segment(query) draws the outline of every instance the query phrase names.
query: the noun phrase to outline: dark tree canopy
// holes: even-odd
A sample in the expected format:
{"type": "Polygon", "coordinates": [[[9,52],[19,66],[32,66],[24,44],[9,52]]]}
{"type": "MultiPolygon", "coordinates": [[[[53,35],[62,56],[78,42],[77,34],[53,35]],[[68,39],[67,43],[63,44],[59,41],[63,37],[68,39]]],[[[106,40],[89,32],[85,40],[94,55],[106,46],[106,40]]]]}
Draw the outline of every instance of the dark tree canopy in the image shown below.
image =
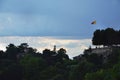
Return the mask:
{"type": "Polygon", "coordinates": [[[103,30],[105,29],[101,30],[99,29],[94,32],[92,40],[92,44],[95,45],[102,45],[107,46],[116,45],[120,44],[120,29],[119,31],[115,30],[112,28],[106,28],[108,29],[103,30]]]}
{"type": "MultiPolygon", "coordinates": [[[[101,55],[100,54],[92,53],[92,48],[90,46],[89,50],[91,53],[92,54],[82,54],[76,58],[72,59],[69,59],[69,56],[65,53],[67,52],[66,49],[62,48],[61,48],[58,50],[54,49],[56,50],[45,49],[42,53],[40,53],[35,49],[31,47],[26,43],[23,43],[18,46],[13,45],[15,44],[10,44],[6,47],[6,51],[4,51],[0,50],[0,80],[120,80],[120,47],[118,46],[113,47],[109,48],[113,51],[107,56],[101,55]]],[[[101,30],[97,30],[94,32],[93,43],[95,45],[108,45],[106,46],[112,45],[116,45],[120,44],[120,30],[118,31],[115,30],[111,28],[107,28],[109,29],[101,30]]]]}

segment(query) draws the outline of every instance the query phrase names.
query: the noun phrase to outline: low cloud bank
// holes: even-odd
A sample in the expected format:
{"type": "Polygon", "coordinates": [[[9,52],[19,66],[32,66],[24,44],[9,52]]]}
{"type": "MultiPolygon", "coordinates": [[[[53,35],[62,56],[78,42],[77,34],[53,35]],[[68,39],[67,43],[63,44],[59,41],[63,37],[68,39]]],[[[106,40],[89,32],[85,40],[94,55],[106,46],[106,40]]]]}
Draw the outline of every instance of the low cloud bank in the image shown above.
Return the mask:
{"type": "Polygon", "coordinates": [[[13,36],[15,37],[11,36],[9,37],[0,37],[0,50],[4,50],[4,51],[6,50],[6,46],[11,43],[15,44],[16,46],[21,44],[22,43],[28,43],[29,45],[30,46],[37,49],[39,52],[42,52],[45,48],[53,50],[53,46],[56,45],[58,50],[60,48],[65,48],[67,51],[67,53],[69,56],[71,58],[78,55],[83,53],[84,49],[87,49],[91,44],[91,39],[65,39],[61,38],[49,37],[25,37],[13,36]]]}

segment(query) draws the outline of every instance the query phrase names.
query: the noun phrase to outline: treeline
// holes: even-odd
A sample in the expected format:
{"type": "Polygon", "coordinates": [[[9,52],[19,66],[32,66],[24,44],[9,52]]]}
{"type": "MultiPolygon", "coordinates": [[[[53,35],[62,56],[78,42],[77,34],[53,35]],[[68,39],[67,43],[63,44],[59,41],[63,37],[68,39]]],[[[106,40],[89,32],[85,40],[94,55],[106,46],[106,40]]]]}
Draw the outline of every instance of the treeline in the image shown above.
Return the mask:
{"type": "Polygon", "coordinates": [[[37,50],[31,47],[29,47],[27,43],[23,43],[18,46],[13,45],[15,44],[10,44],[6,47],[6,51],[0,51],[0,80],[120,80],[120,58],[120,49],[119,47],[115,48],[113,48],[112,53],[107,57],[107,61],[105,63],[104,60],[104,56],[102,55],[95,54],[95,53],[90,55],[86,54],[82,54],[82,55],[77,57],[77,59],[72,59],[74,60],[69,59],[69,57],[66,53],[66,50],[62,48],[61,47],[58,51],[47,49],[43,50],[43,52],[41,53],[37,52],[37,50]]]}
{"type": "Polygon", "coordinates": [[[70,60],[68,55],[66,54],[66,50],[62,48],[61,47],[58,51],[54,51],[49,49],[42,50],[44,51],[41,53],[37,52],[37,50],[31,47],[26,43],[23,43],[18,46],[13,45],[15,44],[10,44],[6,47],[6,51],[0,51],[0,80],[59,80],[57,79],[64,80],[68,80],[68,72],[67,72],[69,68],[66,67],[69,61],[70,60]]]}
{"type": "MultiPolygon", "coordinates": [[[[56,50],[44,49],[41,54],[40,52],[39,52],[35,49],[31,47],[26,43],[21,43],[21,44],[17,46],[13,44],[9,44],[6,48],[6,51],[0,51],[0,80],[120,80],[120,47],[118,46],[111,46],[112,52],[106,54],[110,54],[106,56],[94,53],[88,54],[83,54],[78,56],[73,59],[70,59],[68,55],[66,53],[67,51],[63,48],[58,49],[60,50],[56,50]]],[[[109,28],[103,31],[109,30],[114,31],[113,29],[109,28]]],[[[103,43],[106,45],[108,45],[109,44],[107,43],[103,43]]],[[[98,45],[100,45],[100,43],[95,43],[98,45]]],[[[116,33],[120,31],[115,31],[116,33]]],[[[110,44],[109,45],[114,45],[112,44],[114,43],[110,44]]],[[[94,36],[96,33],[95,31],[94,36]]],[[[102,31],[101,29],[100,32],[102,31]]],[[[108,39],[107,37],[106,39],[108,39]]],[[[97,42],[99,42],[98,40],[97,42]]],[[[117,45],[116,43],[115,45],[117,45]]]]}
{"type": "Polygon", "coordinates": [[[112,28],[109,28],[105,29],[99,30],[101,29],[99,29],[95,31],[92,39],[92,44],[95,45],[101,45],[108,46],[115,45],[119,45],[120,43],[120,30],[115,30],[112,28]]]}

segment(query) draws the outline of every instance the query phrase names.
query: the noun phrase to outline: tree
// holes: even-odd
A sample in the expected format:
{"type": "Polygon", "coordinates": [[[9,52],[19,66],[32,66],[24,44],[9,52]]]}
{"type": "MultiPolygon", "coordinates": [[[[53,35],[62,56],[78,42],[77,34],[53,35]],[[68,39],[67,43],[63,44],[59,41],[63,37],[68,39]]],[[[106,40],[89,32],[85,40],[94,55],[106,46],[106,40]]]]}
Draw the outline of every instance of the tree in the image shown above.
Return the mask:
{"type": "Polygon", "coordinates": [[[4,53],[5,55],[4,51],[0,50],[0,59],[3,59],[4,57],[4,53]]]}
{"type": "Polygon", "coordinates": [[[61,47],[58,51],[58,53],[57,58],[61,61],[65,60],[66,58],[68,61],[69,57],[66,53],[66,50],[62,48],[61,47]]]}
{"type": "Polygon", "coordinates": [[[25,53],[25,52],[29,45],[26,43],[21,43],[19,47],[18,45],[18,49],[20,53],[25,53]]]}
{"type": "Polygon", "coordinates": [[[106,77],[104,70],[100,70],[100,71],[89,73],[88,72],[85,76],[85,80],[105,80],[105,75],[106,77]]]}
{"type": "Polygon", "coordinates": [[[7,51],[6,49],[6,55],[8,59],[16,60],[17,59],[18,49],[14,44],[10,44],[6,47],[7,51]]]}
{"type": "Polygon", "coordinates": [[[45,59],[49,67],[49,65],[51,65],[55,64],[55,56],[53,56],[57,54],[56,53],[52,51],[48,50],[50,49],[46,49],[44,50],[43,51],[43,56],[45,59]]]}
{"type": "Polygon", "coordinates": [[[118,32],[118,44],[120,44],[120,29],[118,32]]]}
{"type": "Polygon", "coordinates": [[[101,45],[101,41],[102,37],[101,39],[102,35],[101,37],[101,31],[100,30],[96,30],[94,33],[93,39],[92,40],[92,44],[95,45],[101,45]]]}
{"type": "Polygon", "coordinates": [[[40,79],[39,75],[40,77],[40,72],[46,68],[46,63],[44,59],[40,57],[35,57],[29,54],[28,54],[24,56],[25,57],[21,59],[20,63],[23,67],[24,71],[24,79],[27,80],[39,80],[40,79]]]}
{"type": "Polygon", "coordinates": [[[104,59],[103,61],[103,56],[102,55],[98,55],[98,54],[93,53],[90,55],[85,55],[86,60],[91,63],[97,66],[96,67],[96,68],[100,68],[102,66],[104,59]]]}
{"type": "Polygon", "coordinates": [[[94,68],[94,64],[90,63],[86,61],[83,61],[78,64],[73,66],[70,71],[69,80],[84,80],[86,73],[93,72],[94,68]]]}
{"type": "Polygon", "coordinates": [[[104,45],[109,45],[107,46],[115,44],[116,37],[115,36],[115,30],[112,28],[108,28],[106,29],[104,34],[106,38],[105,42],[106,44],[104,45]]]}
{"type": "Polygon", "coordinates": [[[119,39],[120,41],[119,35],[120,37],[120,35],[119,31],[115,30],[112,28],[108,28],[104,30],[96,30],[94,33],[92,40],[92,44],[95,45],[100,45],[109,46],[116,45],[120,44],[119,39]]]}
{"type": "Polygon", "coordinates": [[[0,80],[23,80],[23,71],[22,67],[18,64],[14,63],[10,64],[8,66],[4,66],[2,73],[0,75],[0,80]]]}
{"type": "Polygon", "coordinates": [[[53,55],[54,54],[51,50],[50,52],[50,49],[47,49],[43,50],[43,56],[45,57],[49,57],[53,55]]]}

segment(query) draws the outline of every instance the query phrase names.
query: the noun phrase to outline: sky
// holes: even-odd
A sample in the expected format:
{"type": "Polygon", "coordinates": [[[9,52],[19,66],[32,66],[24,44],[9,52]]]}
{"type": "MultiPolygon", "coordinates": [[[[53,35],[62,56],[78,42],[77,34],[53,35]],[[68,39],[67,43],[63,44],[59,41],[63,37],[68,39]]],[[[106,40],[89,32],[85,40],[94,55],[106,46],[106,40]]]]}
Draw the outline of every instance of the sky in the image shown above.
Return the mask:
{"type": "Polygon", "coordinates": [[[120,26],[120,1],[118,0],[73,0],[0,0],[0,35],[3,36],[74,36],[72,37],[76,36],[79,38],[91,38],[92,35],[94,30],[108,27],[112,27],[116,29],[118,29],[120,26]],[[91,25],[91,22],[94,20],[98,21],[96,25],[91,25]]]}
{"type": "Polygon", "coordinates": [[[59,39],[51,37],[29,37],[11,36],[7,37],[9,36],[5,37],[0,37],[0,49],[4,50],[4,51],[6,50],[6,46],[7,46],[11,43],[16,45],[17,46],[18,46],[22,43],[28,43],[29,47],[33,47],[33,48],[37,49],[38,52],[42,53],[42,51],[46,49],[50,49],[52,52],[54,45],[56,45],[56,49],[59,50],[61,48],[67,49],[65,50],[67,51],[66,55],[67,53],[72,60],[72,57],[78,56],[78,55],[83,53],[84,49],[87,49],[90,44],[91,44],[91,40],[89,39],[82,39],[78,40],[74,39],[59,39]]]}
{"type": "MultiPolygon", "coordinates": [[[[88,48],[88,44],[91,44],[91,41],[89,41],[92,37],[93,36],[93,32],[97,29],[104,29],[108,27],[110,27],[116,29],[120,29],[120,0],[0,0],[0,40],[2,40],[5,36],[5,39],[8,39],[6,43],[10,42],[9,43],[14,41],[15,42],[16,38],[16,37],[22,38],[25,40],[21,42],[26,42],[26,37],[31,37],[31,41],[35,40],[38,41],[40,37],[42,42],[43,38],[49,39],[45,42],[48,43],[51,39],[54,44],[54,41],[63,41],[65,47],[66,45],[64,42],[67,42],[69,40],[75,42],[77,41],[79,45],[79,42],[88,40],[86,45],[82,45],[88,48]],[[96,20],[96,24],[95,25],[91,25],[92,20],[93,21],[96,20]],[[12,41],[10,40],[11,38],[12,36],[12,41]]],[[[76,43],[77,49],[75,50],[79,50],[80,48],[80,51],[74,53],[77,53],[83,50],[84,49],[79,46],[79,49],[78,47],[76,43]]],[[[65,48],[69,49],[68,48],[73,44],[70,41],[71,45],[65,48]]],[[[14,44],[18,44],[18,42],[17,42],[14,44]]],[[[0,46],[4,46],[2,45],[0,45],[0,46]]]]}

